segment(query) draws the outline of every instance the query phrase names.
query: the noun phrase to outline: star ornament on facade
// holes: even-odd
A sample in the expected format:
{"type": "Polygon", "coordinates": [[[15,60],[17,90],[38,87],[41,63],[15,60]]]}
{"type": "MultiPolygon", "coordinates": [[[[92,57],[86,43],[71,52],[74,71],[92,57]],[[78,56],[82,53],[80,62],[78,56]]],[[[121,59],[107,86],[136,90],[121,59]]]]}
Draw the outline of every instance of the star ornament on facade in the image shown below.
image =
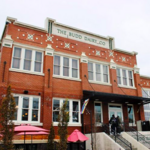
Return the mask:
{"type": "Polygon", "coordinates": [[[70,48],[70,43],[65,43],[65,47],[63,48],[70,48]]]}
{"type": "Polygon", "coordinates": [[[122,61],[125,62],[126,62],[126,58],[124,57],[122,57],[122,61]]]}
{"type": "Polygon", "coordinates": [[[114,52],[113,51],[109,51],[109,57],[114,57],[114,52]]]}
{"type": "Polygon", "coordinates": [[[99,56],[100,56],[100,51],[97,51],[96,49],[96,55],[99,56]]]}
{"type": "Polygon", "coordinates": [[[47,36],[47,41],[52,41],[52,37],[51,36],[47,36]]]}
{"type": "Polygon", "coordinates": [[[32,40],[33,40],[33,36],[35,35],[29,34],[28,33],[27,39],[32,40]]]}

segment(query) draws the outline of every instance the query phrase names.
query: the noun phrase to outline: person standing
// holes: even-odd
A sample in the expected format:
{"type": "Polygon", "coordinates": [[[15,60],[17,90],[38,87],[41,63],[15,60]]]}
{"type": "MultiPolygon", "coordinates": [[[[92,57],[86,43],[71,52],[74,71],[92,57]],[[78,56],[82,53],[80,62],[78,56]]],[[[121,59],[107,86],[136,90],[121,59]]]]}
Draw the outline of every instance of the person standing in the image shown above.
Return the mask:
{"type": "Polygon", "coordinates": [[[111,125],[111,133],[115,135],[116,129],[116,124],[117,120],[114,115],[115,114],[113,114],[109,122],[111,125]]]}

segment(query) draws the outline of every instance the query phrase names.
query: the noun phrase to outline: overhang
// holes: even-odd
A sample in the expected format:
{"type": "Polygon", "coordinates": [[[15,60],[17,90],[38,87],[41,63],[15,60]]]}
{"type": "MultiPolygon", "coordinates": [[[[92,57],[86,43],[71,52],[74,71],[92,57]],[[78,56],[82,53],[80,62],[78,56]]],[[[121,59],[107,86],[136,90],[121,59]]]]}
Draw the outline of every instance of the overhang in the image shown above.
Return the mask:
{"type": "Polygon", "coordinates": [[[138,105],[150,103],[150,98],[138,97],[139,96],[124,95],[111,93],[107,93],[101,92],[91,91],[83,90],[83,98],[84,100],[88,98],[90,98],[90,100],[97,101],[107,102],[112,103],[117,103],[132,104],[140,104],[138,105]]]}

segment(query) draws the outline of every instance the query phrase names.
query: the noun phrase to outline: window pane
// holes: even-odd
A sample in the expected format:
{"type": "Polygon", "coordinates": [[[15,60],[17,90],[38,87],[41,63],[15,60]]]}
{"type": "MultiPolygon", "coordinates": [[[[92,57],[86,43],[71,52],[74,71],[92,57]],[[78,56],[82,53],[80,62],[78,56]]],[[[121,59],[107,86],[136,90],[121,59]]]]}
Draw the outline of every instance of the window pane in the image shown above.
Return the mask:
{"type": "Polygon", "coordinates": [[[36,54],[35,61],[42,62],[42,53],[40,52],[36,52],[36,54]]]}
{"type": "Polygon", "coordinates": [[[33,109],[38,109],[39,107],[39,98],[33,98],[33,109]]]}
{"type": "Polygon", "coordinates": [[[54,64],[56,65],[60,65],[60,56],[54,56],[54,64]]]}
{"type": "Polygon", "coordinates": [[[18,112],[17,113],[18,109],[17,108],[14,114],[14,120],[17,120],[17,118],[18,114],[17,116],[18,112]]]}
{"type": "Polygon", "coordinates": [[[123,77],[127,78],[126,77],[126,70],[122,70],[123,77]]]}
{"type": "Polygon", "coordinates": [[[64,56],[63,61],[63,66],[69,67],[69,58],[65,58],[64,56]]]}
{"type": "Polygon", "coordinates": [[[132,86],[133,86],[133,80],[131,79],[129,79],[129,85],[132,86]]]}
{"type": "Polygon", "coordinates": [[[95,103],[95,111],[96,113],[100,113],[101,111],[101,104],[99,103],[95,103]]]}
{"type": "MultiPolygon", "coordinates": [[[[66,111],[69,111],[69,101],[67,101],[67,104],[66,111]]],[[[65,100],[62,102],[65,103],[65,100]]]]}
{"type": "Polygon", "coordinates": [[[79,111],[79,106],[78,102],[73,101],[73,111],[79,111]]]}
{"type": "Polygon", "coordinates": [[[19,48],[15,47],[14,50],[14,57],[16,58],[20,58],[21,56],[21,48],[19,48]]]}
{"type": "Polygon", "coordinates": [[[63,67],[63,76],[69,76],[69,68],[65,67],[63,67]]]}
{"type": "Polygon", "coordinates": [[[74,68],[78,69],[78,61],[73,59],[72,60],[72,68],[74,68]]]}
{"type": "Polygon", "coordinates": [[[54,122],[58,122],[59,111],[53,111],[53,120],[54,122]]]}
{"type": "Polygon", "coordinates": [[[93,63],[90,63],[89,61],[88,66],[88,71],[92,71],[93,73],[93,63]]]}
{"type": "Polygon", "coordinates": [[[80,113],[77,112],[73,112],[73,120],[71,121],[75,122],[79,122],[79,118],[78,114],[80,113]]]}
{"type": "Polygon", "coordinates": [[[104,65],[103,66],[103,72],[104,74],[108,74],[108,67],[104,65]]]}
{"type": "Polygon", "coordinates": [[[54,100],[53,103],[53,110],[59,110],[60,107],[59,100],[54,100]]]}
{"type": "Polygon", "coordinates": [[[78,70],[76,69],[72,69],[72,77],[77,78],[78,78],[78,70]]]}
{"type": "Polygon", "coordinates": [[[104,82],[108,82],[108,75],[103,74],[105,75],[103,75],[104,81],[104,82]]]}
{"type": "Polygon", "coordinates": [[[146,98],[148,98],[148,91],[142,89],[142,96],[146,98]]]}
{"type": "Polygon", "coordinates": [[[60,75],[60,67],[58,66],[54,66],[54,74],[56,75],[60,75]]]}
{"type": "Polygon", "coordinates": [[[13,63],[12,67],[15,68],[19,69],[20,67],[20,59],[16,58],[13,58],[13,63]]]}
{"type": "Polygon", "coordinates": [[[16,105],[16,109],[18,106],[18,97],[14,97],[14,98],[16,105]]]}
{"type": "Polygon", "coordinates": [[[39,62],[35,62],[35,71],[40,72],[41,72],[41,63],[39,62]]]}
{"type": "Polygon", "coordinates": [[[30,50],[25,50],[25,59],[30,60],[31,60],[32,56],[32,51],[30,50]]]}
{"type": "Polygon", "coordinates": [[[27,70],[31,70],[31,61],[25,60],[24,63],[24,69],[27,70]]]}
{"type": "Polygon", "coordinates": [[[89,80],[93,80],[93,72],[88,72],[88,76],[89,80]]]}
{"type": "Polygon", "coordinates": [[[123,85],[127,85],[127,79],[125,78],[123,78],[123,85]]]}
{"type": "Polygon", "coordinates": [[[120,73],[120,69],[118,67],[117,69],[117,76],[121,76],[120,73]]]}
{"type": "Polygon", "coordinates": [[[32,121],[38,121],[38,110],[32,110],[32,121]]]}
{"type": "Polygon", "coordinates": [[[133,107],[132,106],[128,106],[128,113],[129,123],[133,123],[134,119],[133,112],[133,107]]]}
{"type": "Polygon", "coordinates": [[[29,108],[29,97],[23,97],[23,108],[29,108]]]}
{"type": "Polygon", "coordinates": [[[28,121],[28,109],[23,109],[22,112],[22,120],[24,121],[28,121]]]}
{"type": "Polygon", "coordinates": [[[132,78],[132,71],[128,71],[129,77],[131,80],[132,78]]]}
{"type": "Polygon", "coordinates": [[[96,116],[95,115],[96,122],[99,122],[100,124],[101,120],[101,113],[97,113],[95,114],[96,116]]]}
{"type": "Polygon", "coordinates": [[[96,73],[100,73],[101,72],[100,68],[100,64],[96,64],[96,73]]]}
{"type": "Polygon", "coordinates": [[[117,80],[118,84],[121,84],[121,77],[117,77],[117,80]]]}
{"type": "Polygon", "coordinates": [[[96,81],[101,81],[101,74],[96,73],[96,81]]]}

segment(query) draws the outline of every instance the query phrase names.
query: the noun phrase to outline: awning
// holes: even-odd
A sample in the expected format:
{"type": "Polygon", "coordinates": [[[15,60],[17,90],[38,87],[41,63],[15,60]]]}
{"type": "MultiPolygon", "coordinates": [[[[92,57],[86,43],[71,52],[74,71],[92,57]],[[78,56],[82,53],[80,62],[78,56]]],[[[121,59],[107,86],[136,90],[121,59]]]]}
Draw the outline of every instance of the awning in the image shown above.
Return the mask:
{"type": "Polygon", "coordinates": [[[135,96],[125,95],[110,93],[99,92],[91,91],[83,90],[83,100],[84,100],[88,98],[90,98],[90,100],[97,101],[107,102],[118,103],[124,103],[128,104],[126,103],[133,104],[140,104],[138,105],[143,104],[150,103],[150,98],[147,98],[135,96]]]}

